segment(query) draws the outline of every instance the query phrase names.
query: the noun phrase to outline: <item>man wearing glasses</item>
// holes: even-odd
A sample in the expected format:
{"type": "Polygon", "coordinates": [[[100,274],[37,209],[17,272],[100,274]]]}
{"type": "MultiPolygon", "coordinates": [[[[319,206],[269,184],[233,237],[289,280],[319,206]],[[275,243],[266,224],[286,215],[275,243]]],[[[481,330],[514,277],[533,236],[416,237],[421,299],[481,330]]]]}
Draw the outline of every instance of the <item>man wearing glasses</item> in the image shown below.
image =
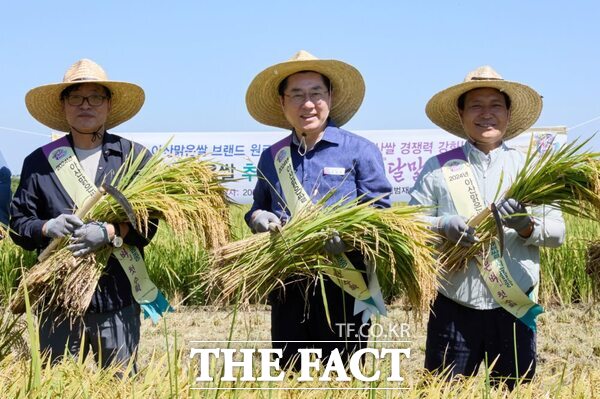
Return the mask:
{"type": "MultiPolygon", "coordinates": [[[[64,75],[63,82],[36,87],[26,94],[26,104],[31,115],[41,123],[55,131],[67,132],[67,135],[34,151],[24,161],[20,182],[11,205],[11,235],[15,243],[28,250],[42,251],[52,239],[71,235],[69,248],[75,257],[84,256],[110,245],[124,252],[135,246],[143,254],[143,250],[156,231],[156,226],[149,226],[148,236],[141,236],[127,223],[112,224],[99,221],[85,223],[72,213],[75,208],[80,208],[92,192],[105,181],[110,183],[116,172],[132,151],[136,154],[146,150],[140,145],[106,131],[133,117],[144,104],[144,90],[133,83],[111,81],[99,65],[88,59],[83,59],[71,66],[64,75]]],[[[98,362],[103,368],[113,364],[126,364],[135,355],[140,336],[140,308],[134,299],[129,280],[113,250],[83,319],[59,321],[63,313],[60,309],[44,310],[40,317],[40,349],[49,353],[52,362],[56,362],[67,351],[76,357],[82,345],[86,356],[90,346],[98,362]]],[[[147,153],[145,161],[151,156],[147,153]]]]}
{"type": "MultiPolygon", "coordinates": [[[[350,65],[336,60],[321,60],[304,51],[300,51],[289,60],[267,68],[256,76],[247,90],[246,103],[250,114],[258,121],[270,126],[291,130],[291,134],[262,153],[258,164],[259,178],[255,189],[252,208],[246,215],[246,221],[254,232],[274,231],[298,211],[300,203],[315,202],[325,197],[327,205],[360,197],[364,202],[380,197],[375,206],[389,207],[391,187],[386,177],[381,152],[372,142],[339,128],[355,114],[363,100],[365,87],[361,73],[350,65]]],[[[268,298],[272,307],[271,332],[274,348],[282,350],[282,361],[285,366],[298,370],[300,366],[295,359],[300,348],[316,348],[322,350],[322,359],[328,358],[334,350],[338,350],[345,362],[358,349],[365,347],[368,337],[370,309],[363,312],[354,297],[335,283],[333,279],[325,278],[325,291],[331,327],[328,323],[324,299],[318,282],[305,280],[292,282],[286,280],[286,288],[271,293],[268,298]]],[[[324,250],[335,257],[342,254],[359,270],[366,270],[362,255],[342,242],[338,235],[334,235],[324,243],[324,250]]]]}

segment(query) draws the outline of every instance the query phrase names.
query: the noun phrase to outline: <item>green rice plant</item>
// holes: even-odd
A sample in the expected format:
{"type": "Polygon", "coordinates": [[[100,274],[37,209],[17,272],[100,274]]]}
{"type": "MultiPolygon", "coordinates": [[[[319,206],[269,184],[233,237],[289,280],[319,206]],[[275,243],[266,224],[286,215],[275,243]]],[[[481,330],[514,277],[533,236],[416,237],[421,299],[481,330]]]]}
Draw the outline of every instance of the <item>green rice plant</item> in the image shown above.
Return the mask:
{"type": "MultiPolygon", "coordinates": [[[[582,150],[589,140],[579,143],[575,141],[565,145],[554,151],[548,151],[540,156],[530,148],[523,167],[507,190],[501,194],[501,198],[513,198],[527,206],[539,206],[543,205],[559,207],[563,213],[592,220],[596,220],[600,214],[600,154],[582,150]]],[[[466,247],[446,243],[442,249],[444,267],[450,269],[463,267],[468,261],[479,253],[487,253],[491,240],[496,236],[496,224],[490,208],[486,208],[467,223],[476,228],[480,242],[470,247],[466,247]]]]}
{"type": "Polygon", "coordinates": [[[19,247],[6,235],[4,239],[0,240],[0,305],[8,306],[8,300],[11,296],[16,288],[24,270],[29,269],[36,261],[36,256],[34,252],[26,251],[19,247]]]}
{"type": "MultiPolygon", "coordinates": [[[[129,200],[137,219],[137,230],[143,234],[147,233],[150,225],[154,219],[160,219],[169,226],[175,239],[182,245],[191,244],[209,247],[218,247],[227,242],[229,233],[226,190],[222,185],[214,164],[200,157],[191,157],[165,160],[162,151],[158,151],[142,166],[146,153],[130,154],[111,182],[129,200]]],[[[46,306],[62,309],[69,317],[83,314],[88,306],[102,271],[108,260],[112,247],[105,248],[95,253],[75,259],[66,247],[67,240],[63,239],[60,248],[30,270],[21,282],[29,286],[32,302],[38,303],[42,297],[46,306]]],[[[125,211],[112,196],[104,195],[92,208],[84,220],[98,220],[119,224],[128,220],[125,211]]],[[[10,306],[15,313],[24,311],[23,290],[19,289],[10,306]]]]}
{"type": "Polygon", "coordinates": [[[236,204],[231,204],[229,208],[230,229],[231,241],[237,241],[248,237],[252,235],[252,233],[244,220],[244,216],[252,207],[248,204],[244,205],[236,204]]]}
{"type": "Polygon", "coordinates": [[[23,338],[23,334],[25,331],[25,324],[17,317],[6,312],[2,312],[0,315],[0,361],[9,355],[14,350],[18,352],[23,352],[26,344],[23,338]]]}
{"type": "Polygon", "coordinates": [[[161,290],[166,297],[170,298],[173,305],[197,305],[204,304],[206,300],[205,291],[197,289],[200,274],[205,273],[208,263],[208,256],[206,250],[195,242],[194,237],[187,237],[186,244],[181,244],[181,237],[175,238],[172,230],[167,226],[159,226],[158,232],[150,244],[145,249],[145,260],[150,278],[161,290]]]}
{"type": "Polygon", "coordinates": [[[399,206],[387,209],[374,208],[371,201],[360,204],[356,199],[345,204],[341,202],[327,207],[322,202],[305,207],[277,232],[257,234],[217,249],[212,253],[210,270],[207,276],[208,288],[217,290],[222,298],[232,298],[238,289],[242,289],[242,301],[258,298],[262,300],[273,289],[283,286],[286,280],[306,277],[317,278],[338,268],[333,260],[324,251],[323,242],[336,231],[346,244],[362,253],[367,263],[373,265],[381,281],[391,280],[392,284],[386,283],[386,287],[398,284],[413,309],[425,310],[435,291],[437,274],[432,252],[428,242],[434,240],[434,235],[419,218],[421,209],[417,207],[399,206]]]}
{"type": "Polygon", "coordinates": [[[590,220],[569,215],[565,215],[567,231],[566,241],[561,247],[549,249],[544,247],[541,252],[541,261],[540,302],[547,304],[558,303],[562,305],[578,302],[590,302],[593,298],[593,280],[586,270],[587,251],[590,243],[600,237],[600,224],[596,221],[590,220]]]}

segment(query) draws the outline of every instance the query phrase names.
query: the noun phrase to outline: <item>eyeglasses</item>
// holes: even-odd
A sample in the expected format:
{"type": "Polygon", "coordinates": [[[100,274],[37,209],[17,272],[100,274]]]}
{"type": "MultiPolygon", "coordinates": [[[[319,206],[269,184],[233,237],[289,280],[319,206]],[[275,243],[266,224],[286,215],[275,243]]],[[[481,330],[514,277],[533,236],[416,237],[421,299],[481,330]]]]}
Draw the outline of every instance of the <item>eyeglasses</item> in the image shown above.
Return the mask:
{"type": "Polygon", "coordinates": [[[107,96],[97,95],[84,96],[78,95],[70,95],[66,97],[67,103],[72,106],[81,106],[86,99],[90,106],[96,107],[101,105],[105,102],[103,101],[108,98],[107,96]]]}
{"type": "Polygon", "coordinates": [[[302,105],[306,103],[307,97],[314,104],[320,103],[322,101],[326,98],[329,92],[326,90],[320,90],[318,91],[313,91],[306,93],[297,93],[289,95],[287,94],[283,94],[295,105],[302,105]]]}

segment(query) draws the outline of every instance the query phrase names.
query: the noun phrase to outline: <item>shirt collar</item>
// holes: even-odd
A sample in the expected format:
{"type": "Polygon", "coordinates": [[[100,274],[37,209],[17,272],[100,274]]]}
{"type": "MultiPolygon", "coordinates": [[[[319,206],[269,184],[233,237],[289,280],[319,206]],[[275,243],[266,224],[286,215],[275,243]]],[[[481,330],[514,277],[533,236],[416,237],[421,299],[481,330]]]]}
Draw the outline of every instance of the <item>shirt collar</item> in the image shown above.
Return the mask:
{"type": "MultiPolygon", "coordinates": [[[[342,135],[339,128],[330,120],[329,120],[327,125],[324,131],[324,133],[320,141],[324,141],[336,144],[340,144],[342,139],[342,135]]],[[[300,142],[297,137],[294,130],[292,130],[292,143],[297,146],[299,146],[300,142]]]]}
{"type": "Polygon", "coordinates": [[[508,148],[503,140],[499,147],[492,150],[487,154],[480,150],[473,144],[467,141],[465,144],[465,151],[467,155],[467,159],[481,161],[485,160],[492,161],[496,160],[501,154],[508,150],[508,148]]]}
{"type": "MultiPolygon", "coordinates": [[[[102,140],[103,140],[101,147],[102,151],[114,151],[122,154],[122,150],[120,142],[117,136],[111,134],[107,131],[104,132],[102,140]]],[[[67,134],[67,138],[71,146],[75,149],[73,140],[72,133],[67,134]]]]}

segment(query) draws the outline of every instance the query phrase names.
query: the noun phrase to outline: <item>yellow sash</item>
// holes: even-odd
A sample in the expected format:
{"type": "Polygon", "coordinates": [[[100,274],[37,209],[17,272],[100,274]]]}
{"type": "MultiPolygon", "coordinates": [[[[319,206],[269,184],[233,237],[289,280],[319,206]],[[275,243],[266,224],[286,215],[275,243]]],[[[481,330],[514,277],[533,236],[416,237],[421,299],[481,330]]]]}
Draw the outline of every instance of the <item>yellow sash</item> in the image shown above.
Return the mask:
{"type": "MultiPolygon", "coordinates": [[[[497,303],[520,320],[534,331],[536,330],[535,317],[543,312],[543,308],[537,304],[518,287],[510,273],[501,253],[498,239],[494,238],[490,244],[489,252],[486,258],[480,255],[476,257],[476,263],[487,287],[497,303]]],[[[443,174],[454,205],[459,215],[471,218],[484,210],[485,206],[479,190],[470,164],[466,159],[463,149],[460,147],[438,156],[443,174]]]]}
{"type": "MultiPolygon", "coordinates": [[[[363,321],[369,318],[371,313],[379,313],[383,315],[387,315],[376,274],[374,271],[366,271],[369,279],[369,288],[365,283],[362,272],[356,269],[344,253],[334,256],[335,266],[321,268],[334,283],[356,299],[354,309],[354,315],[363,312],[363,321]]],[[[292,164],[290,138],[285,138],[271,147],[275,167],[287,206],[292,216],[297,213],[304,207],[313,203],[297,178],[292,164]]]]}
{"type": "MultiPolygon", "coordinates": [[[[121,248],[115,248],[112,253],[121,265],[129,280],[134,298],[142,307],[145,317],[150,317],[156,324],[162,312],[172,310],[165,298],[150,279],[143,259],[138,247],[123,244],[121,248]]],[[[62,186],[78,208],[82,206],[86,200],[94,195],[98,190],[93,181],[86,174],[79,162],[66,136],[46,145],[42,149],[62,186]]]]}

